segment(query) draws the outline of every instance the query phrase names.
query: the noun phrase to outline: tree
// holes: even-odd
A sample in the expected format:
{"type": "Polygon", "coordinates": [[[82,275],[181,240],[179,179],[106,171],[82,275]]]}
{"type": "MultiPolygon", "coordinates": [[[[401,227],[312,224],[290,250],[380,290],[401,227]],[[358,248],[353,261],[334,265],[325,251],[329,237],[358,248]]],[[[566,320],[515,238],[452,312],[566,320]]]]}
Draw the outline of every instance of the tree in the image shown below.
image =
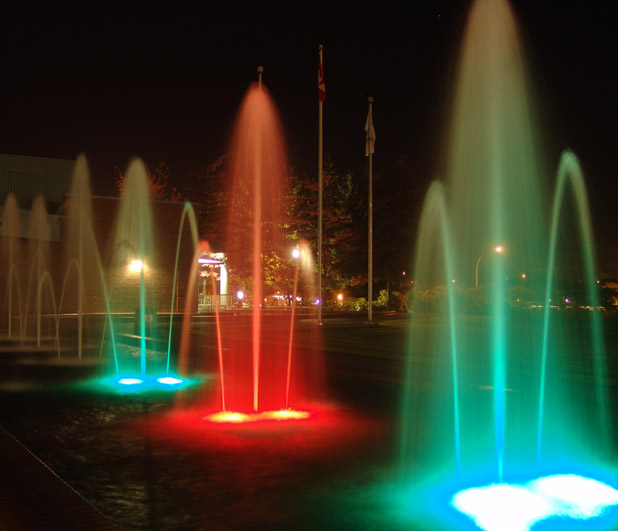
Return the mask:
{"type": "MultiPolygon", "coordinates": [[[[357,220],[363,216],[359,206],[357,185],[351,171],[339,169],[329,156],[323,165],[323,207],[322,226],[323,274],[322,278],[324,290],[337,290],[357,283],[362,276],[362,270],[358,263],[358,256],[362,251],[362,231],[357,220]]],[[[288,238],[295,240],[303,239],[309,242],[316,256],[318,244],[318,186],[317,179],[293,174],[287,209],[288,227],[287,225],[288,238]]]]}
{"type": "MultiPolygon", "coordinates": [[[[146,164],[146,169],[150,186],[150,198],[155,200],[181,201],[181,195],[176,187],[171,187],[169,183],[170,171],[166,163],[162,159],[156,167],[152,168],[150,165],[146,164]]],[[[114,182],[120,194],[123,193],[125,176],[117,165],[114,168],[114,182]]]]}
{"type": "Polygon", "coordinates": [[[408,272],[412,262],[418,218],[424,198],[427,183],[415,176],[408,156],[402,156],[394,163],[374,175],[373,204],[374,208],[373,221],[373,265],[374,281],[385,283],[388,287],[402,283],[409,275],[402,275],[403,271],[408,272]]]}
{"type": "Polygon", "coordinates": [[[200,237],[209,242],[211,249],[218,251],[224,250],[227,232],[227,224],[230,206],[230,194],[227,188],[226,165],[229,154],[225,154],[208,166],[201,169],[192,181],[197,184],[188,190],[190,200],[195,203],[198,216],[200,237]]]}

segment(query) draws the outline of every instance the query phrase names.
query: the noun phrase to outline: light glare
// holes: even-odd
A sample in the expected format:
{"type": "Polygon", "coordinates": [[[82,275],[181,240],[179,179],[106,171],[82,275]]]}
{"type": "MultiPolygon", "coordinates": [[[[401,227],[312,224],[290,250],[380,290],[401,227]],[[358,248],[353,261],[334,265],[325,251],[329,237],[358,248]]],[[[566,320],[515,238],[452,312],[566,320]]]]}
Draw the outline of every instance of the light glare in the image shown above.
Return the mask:
{"type": "Polygon", "coordinates": [[[282,410],[270,411],[262,413],[261,416],[262,418],[279,420],[296,419],[307,419],[310,415],[308,412],[289,409],[284,409],[282,410]]]}
{"type": "Polygon", "coordinates": [[[575,475],[556,475],[538,479],[530,484],[530,488],[541,495],[552,500],[552,504],[557,509],[556,514],[579,519],[586,519],[601,515],[607,506],[618,505],[618,491],[607,485],[596,480],[575,475]]]}
{"type": "Polygon", "coordinates": [[[263,412],[247,414],[238,412],[224,411],[209,415],[203,418],[205,420],[217,423],[249,423],[268,420],[274,420],[278,421],[289,420],[300,420],[309,418],[311,416],[309,412],[290,409],[284,409],[280,410],[266,411],[263,412]]]}
{"type": "Polygon", "coordinates": [[[143,382],[141,379],[133,378],[123,378],[118,381],[119,384],[128,385],[134,385],[139,384],[143,382]]]}
{"type": "Polygon", "coordinates": [[[162,377],[157,379],[157,381],[163,384],[172,385],[177,384],[182,382],[182,380],[177,378],[171,377],[162,377]]]}
{"type": "Polygon", "coordinates": [[[458,492],[453,498],[451,503],[458,510],[467,515],[484,531],[527,531],[538,522],[551,517],[566,517],[583,520],[602,515],[609,506],[618,505],[618,491],[607,485],[596,480],[575,475],[555,475],[538,479],[523,485],[495,484],[484,487],[472,488],[458,492]]]}
{"type": "Polygon", "coordinates": [[[141,271],[143,267],[143,263],[142,261],[137,259],[132,261],[129,266],[129,270],[133,273],[137,273],[141,271]]]}

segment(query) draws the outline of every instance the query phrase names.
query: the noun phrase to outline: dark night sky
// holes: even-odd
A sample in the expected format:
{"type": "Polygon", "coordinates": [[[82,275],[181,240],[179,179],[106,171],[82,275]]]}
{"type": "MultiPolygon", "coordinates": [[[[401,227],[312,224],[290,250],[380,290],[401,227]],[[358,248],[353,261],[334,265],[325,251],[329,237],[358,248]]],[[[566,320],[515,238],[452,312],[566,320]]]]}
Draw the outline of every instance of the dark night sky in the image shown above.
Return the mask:
{"type": "MultiPolygon", "coordinates": [[[[260,2],[179,2],[154,8],[152,4],[91,2],[70,8],[27,6],[5,13],[0,40],[2,75],[0,86],[0,152],[72,159],[83,151],[89,160],[96,193],[112,193],[112,167],[125,167],[133,155],[156,165],[162,159],[169,164],[173,181],[183,185],[194,171],[209,164],[226,151],[235,115],[248,85],[256,79],[256,66],[264,65],[264,81],[279,109],[288,144],[290,162],[303,172],[317,172],[317,48],[323,43],[327,93],[324,128],[325,151],[340,165],[360,172],[364,164],[364,128],[368,96],[373,96],[377,138],[374,165],[376,172],[404,153],[410,156],[416,173],[426,179],[436,177],[457,47],[469,2],[440,0],[421,3],[409,2],[404,13],[400,3],[326,2],[260,2]]],[[[513,0],[543,114],[548,156],[557,163],[560,150],[570,146],[579,156],[589,182],[593,208],[598,213],[596,230],[609,246],[616,247],[614,203],[617,196],[614,156],[618,139],[617,80],[618,49],[610,2],[513,0]]]]}

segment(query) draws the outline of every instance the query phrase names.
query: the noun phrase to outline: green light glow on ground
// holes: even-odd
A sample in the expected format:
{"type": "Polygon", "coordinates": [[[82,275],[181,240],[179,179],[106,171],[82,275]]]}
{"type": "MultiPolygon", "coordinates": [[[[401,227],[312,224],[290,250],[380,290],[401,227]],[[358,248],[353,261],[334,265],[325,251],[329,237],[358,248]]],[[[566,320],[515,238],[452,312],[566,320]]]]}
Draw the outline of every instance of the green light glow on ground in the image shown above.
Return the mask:
{"type": "Polygon", "coordinates": [[[162,392],[167,393],[189,388],[202,384],[204,380],[203,378],[185,378],[181,379],[174,376],[154,376],[136,377],[132,375],[124,375],[120,377],[110,377],[95,379],[79,384],[79,387],[98,392],[113,393],[118,393],[122,394],[127,393],[133,394],[138,393],[143,393],[162,392]]]}
{"type": "Polygon", "coordinates": [[[553,518],[561,518],[560,526],[569,526],[569,520],[583,521],[596,518],[603,515],[609,507],[618,505],[618,491],[605,484],[590,478],[569,474],[543,477],[525,484],[512,484],[503,483],[467,489],[459,492],[452,498],[452,503],[455,508],[473,519],[479,528],[488,531],[529,531],[536,523],[553,518]]]}

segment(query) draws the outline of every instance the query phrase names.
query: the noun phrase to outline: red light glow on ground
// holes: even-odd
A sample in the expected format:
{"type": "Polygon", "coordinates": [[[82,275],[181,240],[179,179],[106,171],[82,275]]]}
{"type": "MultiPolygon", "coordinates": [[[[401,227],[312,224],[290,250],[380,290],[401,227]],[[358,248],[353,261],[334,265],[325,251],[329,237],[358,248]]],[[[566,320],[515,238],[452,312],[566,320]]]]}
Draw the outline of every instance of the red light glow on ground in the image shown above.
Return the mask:
{"type": "Polygon", "coordinates": [[[208,416],[204,417],[204,420],[211,422],[220,423],[238,423],[249,422],[253,420],[252,415],[245,414],[237,412],[222,411],[208,416]]]}
{"type": "Polygon", "coordinates": [[[207,454],[219,452],[236,454],[237,453],[265,456],[270,455],[279,460],[284,456],[314,460],[336,452],[348,452],[350,445],[372,444],[382,439],[385,428],[383,421],[361,415],[347,409],[340,409],[327,405],[313,405],[300,410],[284,409],[256,414],[226,411],[213,412],[198,408],[192,409],[177,409],[135,424],[135,428],[141,433],[152,437],[160,442],[192,453],[207,454]]]}
{"type": "Polygon", "coordinates": [[[224,411],[205,416],[204,420],[209,422],[220,423],[235,423],[256,422],[272,420],[280,421],[291,420],[300,420],[307,419],[312,415],[308,412],[289,409],[284,409],[280,410],[260,412],[260,413],[247,414],[238,412],[224,411]]]}

